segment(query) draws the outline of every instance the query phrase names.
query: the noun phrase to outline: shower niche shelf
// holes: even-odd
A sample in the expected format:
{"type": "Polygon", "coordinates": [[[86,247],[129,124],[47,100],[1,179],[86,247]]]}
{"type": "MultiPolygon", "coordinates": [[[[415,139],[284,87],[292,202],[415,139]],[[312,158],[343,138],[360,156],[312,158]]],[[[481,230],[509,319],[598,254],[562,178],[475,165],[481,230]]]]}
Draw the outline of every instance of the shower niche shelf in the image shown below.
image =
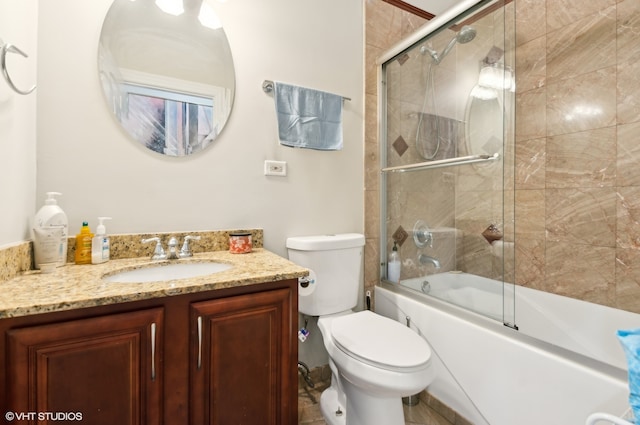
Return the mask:
{"type": "Polygon", "coordinates": [[[435,168],[445,167],[484,162],[494,161],[500,158],[499,152],[492,155],[474,155],[430,161],[406,165],[382,168],[381,172],[404,172],[417,171],[435,168]]]}

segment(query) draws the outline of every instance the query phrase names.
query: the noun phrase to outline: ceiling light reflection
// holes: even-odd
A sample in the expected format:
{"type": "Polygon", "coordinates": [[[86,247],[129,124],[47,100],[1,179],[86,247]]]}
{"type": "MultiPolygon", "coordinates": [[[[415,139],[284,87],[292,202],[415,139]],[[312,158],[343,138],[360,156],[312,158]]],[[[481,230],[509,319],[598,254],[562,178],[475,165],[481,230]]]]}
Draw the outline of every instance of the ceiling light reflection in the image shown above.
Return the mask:
{"type": "Polygon", "coordinates": [[[488,100],[497,98],[498,95],[496,90],[492,88],[484,87],[480,85],[476,85],[472,90],[470,94],[473,97],[482,100],[488,100]]]}
{"type": "Polygon", "coordinates": [[[601,115],[603,112],[602,107],[582,104],[574,106],[572,110],[569,113],[565,114],[565,121],[572,121],[581,118],[592,118],[596,116],[601,115]]]}
{"type": "Polygon", "coordinates": [[[207,4],[204,1],[201,6],[199,14],[198,19],[203,26],[213,29],[218,29],[222,27],[222,24],[219,18],[212,8],[207,4]]]}
{"type": "Polygon", "coordinates": [[[508,90],[514,92],[515,90],[515,76],[513,70],[499,62],[491,64],[483,64],[479,76],[478,84],[481,86],[498,90],[508,90]]]}
{"type": "Polygon", "coordinates": [[[183,0],[155,0],[155,4],[164,12],[172,15],[177,16],[181,15],[184,11],[183,0]]]}

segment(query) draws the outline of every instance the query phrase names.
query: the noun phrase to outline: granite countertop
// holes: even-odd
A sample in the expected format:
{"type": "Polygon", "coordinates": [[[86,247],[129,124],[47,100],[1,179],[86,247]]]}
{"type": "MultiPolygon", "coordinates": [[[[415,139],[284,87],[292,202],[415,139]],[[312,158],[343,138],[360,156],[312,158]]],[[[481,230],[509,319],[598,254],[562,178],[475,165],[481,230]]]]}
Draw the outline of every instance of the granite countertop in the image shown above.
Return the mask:
{"type": "Polygon", "coordinates": [[[46,274],[39,271],[28,271],[12,279],[2,283],[0,294],[0,318],[14,317],[126,302],[262,283],[308,276],[308,270],[262,248],[255,248],[251,253],[241,254],[232,254],[227,251],[216,251],[199,253],[188,259],[155,261],[151,261],[148,257],[113,260],[97,265],[82,265],[68,264],[62,267],[56,268],[54,272],[46,274]],[[229,263],[232,268],[210,275],[162,282],[128,283],[106,282],[102,277],[119,271],[135,269],[160,264],[171,264],[185,262],[212,262],[229,263]]]}

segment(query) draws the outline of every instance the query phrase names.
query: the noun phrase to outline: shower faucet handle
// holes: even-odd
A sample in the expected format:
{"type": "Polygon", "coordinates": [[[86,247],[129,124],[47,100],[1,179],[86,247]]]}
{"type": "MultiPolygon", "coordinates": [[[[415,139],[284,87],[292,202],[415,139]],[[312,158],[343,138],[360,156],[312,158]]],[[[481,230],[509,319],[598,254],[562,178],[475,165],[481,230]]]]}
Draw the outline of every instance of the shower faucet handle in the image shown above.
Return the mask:
{"type": "Polygon", "coordinates": [[[413,230],[413,237],[415,245],[419,248],[422,248],[426,246],[433,247],[433,235],[432,233],[424,221],[418,220],[415,224],[413,230]]]}

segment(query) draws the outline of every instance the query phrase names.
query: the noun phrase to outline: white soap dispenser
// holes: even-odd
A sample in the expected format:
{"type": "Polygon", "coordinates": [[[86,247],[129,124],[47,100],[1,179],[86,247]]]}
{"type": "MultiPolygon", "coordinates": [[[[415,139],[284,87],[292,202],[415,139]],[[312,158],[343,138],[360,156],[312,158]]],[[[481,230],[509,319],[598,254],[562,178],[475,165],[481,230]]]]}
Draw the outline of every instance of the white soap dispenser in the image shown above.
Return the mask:
{"type": "Polygon", "coordinates": [[[395,240],[394,245],[391,252],[389,256],[387,267],[387,279],[392,282],[397,283],[400,281],[401,263],[400,258],[395,240]]]}
{"type": "Polygon", "coordinates": [[[99,224],[96,229],[95,235],[92,240],[91,259],[91,264],[98,264],[106,262],[110,259],[110,240],[106,233],[106,229],[103,222],[112,218],[110,217],[98,217],[99,224]]]}
{"type": "Polygon", "coordinates": [[[55,263],[57,267],[66,264],[68,241],[68,220],[66,215],[57,203],[56,197],[62,194],[58,192],[46,192],[47,197],[44,204],[35,215],[33,224],[35,267],[39,269],[41,264],[55,263]]]}

